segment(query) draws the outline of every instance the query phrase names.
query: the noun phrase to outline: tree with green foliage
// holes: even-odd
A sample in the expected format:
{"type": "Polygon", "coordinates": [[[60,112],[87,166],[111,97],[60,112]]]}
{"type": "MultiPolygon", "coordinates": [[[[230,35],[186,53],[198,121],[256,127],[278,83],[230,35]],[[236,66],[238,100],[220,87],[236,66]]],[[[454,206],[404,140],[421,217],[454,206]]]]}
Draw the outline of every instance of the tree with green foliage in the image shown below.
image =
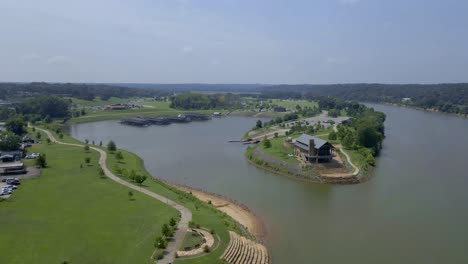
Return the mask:
{"type": "Polygon", "coordinates": [[[25,100],[19,104],[15,107],[18,113],[25,115],[30,114],[38,114],[42,118],[46,118],[46,123],[50,123],[52,118],[66,118],[70,116],[69,110],[70,104],[69,100],[64,99],[56,96],[40,96],[25,100]]]}
{"type": "Polygon", "coordinates": [[[262,121],[261,120],[257,120],[256,122],[256,126],[257,130],[258,128],[262,128],[262,121]]]}
{"type": "Polygon", "coordinates": [[[344,147],[349,149],[350,148],[354,145],[354,140],[353,133],[350,131],[348,131],[348,132],[344,137],[342,142],[344,147]]]}
{"type": "Polygon", "coordinates": [[[132,200],[133,194],[132,190],[131,192],[130,190],[128,193],[129,200],[132,200]]]}
{"type": "Polygon", "coordinates": [[[337,133],[334,131],[333,131],[329,133],[328,138],[330,140],[336,140],[337,138],[337,133]]]}
{"type": "Polygon", "coordinates": [[[89,157],[85,157],[84,160],[86,164],[89,164],[91,160],[91,158],[89,157]]]}
{"type": "Polygon", "coordinates": [[[99,143],[100,148],[101,147],[102,147],[103,144],[101,140],[99,143]]]}
{"type": "Polygon", "coordinates": [[[0,132],[0,150],[5,151],[14,151],[19,149],[21,141],[21,138],[13,133],[9,131],[4,131],[0,132]]]}
{"type": "Polygon", "coordinates": [[[24,121],[24,117],[20,115],[18,115],[8,119],[5,124],[5,128],[15,134],[20,136],[26,133],[26,122],[24,121]]]}
{"type": "Polygon", "coordinates": [[[51,142],[50,138],[48,136],[46,140],[47,144],[50,144],[51,142]]]}
{"type": "Polygon", "coordinates": [[[37,130],[36,137],[38,140],[41,139],[42,134],[38,131],[37,130]]]}
{"type": "Polygon", "coordinates": [[[269,139],[265,139],[264,141],[263,139],[263,146],[266,148],[271,148],[272,146],[271,141],[269,139]]]}
{"type": "Polygon", "coordinates": [[[41,168],[46,168],[47,166],[46,154],[40,154],[39,157],[37,157],[35,161],[36,165],[37,166],[41,168]]]}
{"type": "Polygon", "coordinates": [[[170,237],[170,229],[168,225],[167,224],[163,224],[161,230],[162,230],[162,234],[166,237],[170,237]]]}
{"type": "Polygon", "coordinates": [[[175,227],[177,223],[175,219],[172,217],[171,218],[169,224],[170,226],[174,228],[175,227]]]}
{"type": "Polygon", "coordinates": [[[142,185],[142,184],[147,178],[147,176],[143,175],[137,174],[134,179],[134,180],[137,184],[142,185]]]}
{"type": "Polygon", "coordinates": [[[117,148],[115,142],[111,140],[111,142],[110,140],[107,146],[107,149],[112,152],[117,150],[117,148]]]}
{"type": "Polygon", "coordinates": [[[89,152],[90,148],[89,145],[86,144],[84,147],[84,151],[87,152],[89,152]]]}
{"type": "Polygon", "coordinates": [[[98,173],[101,178],[102,178],[106,175],[105,174],[104,170],[100,167],[98,169],[98,173]]]}
{"type": "Polygon", "coordinates": [[[119,152],[116,152],[115,157],[118,161],[119,159],[119,161],[124,159],[123,155],[121,151],[117,151],[119,152]]]}

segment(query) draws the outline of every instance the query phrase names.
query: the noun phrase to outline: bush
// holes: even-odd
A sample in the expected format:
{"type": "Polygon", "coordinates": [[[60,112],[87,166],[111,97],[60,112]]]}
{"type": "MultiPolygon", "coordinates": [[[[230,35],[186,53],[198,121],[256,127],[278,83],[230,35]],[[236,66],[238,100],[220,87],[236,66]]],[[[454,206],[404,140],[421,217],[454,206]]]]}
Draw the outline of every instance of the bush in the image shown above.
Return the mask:
{"type": "Polygon", "coordinates": [[[271,141],[269,139],[265,139],[263,142],[263,146],[266,148],[271,148],[272,146],[271,141]]]}
{"type": "Polygon", "coordinates": [[[206,253],[209,253],[210,251],[210,247],[209,249],[208,245],[206,245],[203,247],[203,251],[206,253]]]}
{"type": "Polygon", "coordinates": [[[36,160],[36,165],[40,167],[41,168],[46,168],[47,166],[46,156],[45,154],[41,154],[36,160]]]}
{"type": "Polygon", "coordinates": [[[116,151],[117,148],[115,142],[111,140],[108,144],[107,147],[108,150],[112,152],[112,151],[116,151]]]}
{"type": "Polygon", "coordinates": [[[91,160],[91,158],[89,157],[85,157],[84,161],[85,159],[85,163],[89,164],[91,160]]]}
{"type": "Polygon", "coordinates": [[[85,152],[88,152],[90,149],[90,147],[86,144],[84,147],[85,152]]]}

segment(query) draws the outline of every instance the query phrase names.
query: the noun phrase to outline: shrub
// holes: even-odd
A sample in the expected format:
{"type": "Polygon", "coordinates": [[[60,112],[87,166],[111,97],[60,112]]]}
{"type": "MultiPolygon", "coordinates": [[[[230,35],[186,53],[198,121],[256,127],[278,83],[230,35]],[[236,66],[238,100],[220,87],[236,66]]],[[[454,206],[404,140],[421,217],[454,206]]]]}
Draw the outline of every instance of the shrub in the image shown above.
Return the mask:
{"type": "Polygon", "coordinates": [[[209,253],[210,251],[210,247],[209,249],[208,245],[206,245],[203,247],[203,251],[206,253],[209,253]]]}
{"type": "Polygon", "coordinates": [[[108,144],[107,147],[108,150],[112,152],[112,151],[116,151],[117,148],[115,142],[111,140],[108,144]]]}
{"type": "Polygon", "coordinates": [[[89,164],[91,160],[91,158],[89,157],[85,157],[84,161],[85,159],[85,163],[89,164]]]}
{"type": "Polygon", "coordinates": [[[41,154],[36,160],[36,165],[40,167],[41,168],[46,168],[47,166],[46,156],[45,154],[41,154]]]}
{"type": "Polygon", "coordinates": [[[88,145],[86,144],[84,147],[85,152],[88,152],[90,149],[88,145]]]}

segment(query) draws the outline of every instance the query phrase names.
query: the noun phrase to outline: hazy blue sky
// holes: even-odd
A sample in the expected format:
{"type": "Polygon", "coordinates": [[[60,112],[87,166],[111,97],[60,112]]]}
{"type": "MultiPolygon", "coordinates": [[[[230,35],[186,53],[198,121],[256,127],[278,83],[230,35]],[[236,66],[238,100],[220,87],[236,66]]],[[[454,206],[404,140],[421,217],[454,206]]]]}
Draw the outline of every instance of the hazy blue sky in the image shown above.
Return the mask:
{"type": "Polygon", "coordinates": [[[121,82],[147,82],[170,83],[204,82],[209,83],[333,83],[356,82],[413,83],[468,82],[468,0],[277,0],[169,0],[165,1],[149,0],[91,0],[70,1],[66,0],[0,0],[0,81],[121,82]]]}

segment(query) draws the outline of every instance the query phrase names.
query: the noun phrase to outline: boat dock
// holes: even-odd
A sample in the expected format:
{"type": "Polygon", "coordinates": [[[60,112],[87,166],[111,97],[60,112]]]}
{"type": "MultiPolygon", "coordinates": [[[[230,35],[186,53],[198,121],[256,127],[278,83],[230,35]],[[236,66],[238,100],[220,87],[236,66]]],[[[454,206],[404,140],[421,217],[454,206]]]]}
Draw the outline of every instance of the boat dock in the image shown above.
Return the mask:
{"type": "Polygon", "coordinates": [[[201,114],[193,113],[182,114],[184,115],[172,116],[148,117],[138,116],[140,117],[132,118],[122,119],[120,122],[121,124],[133,126],[137,126],[141,127],[153,125],[168,125],[172,123],[188,123],[194,121],[202,121],[211,120],[211,116],[201,114]]]}

